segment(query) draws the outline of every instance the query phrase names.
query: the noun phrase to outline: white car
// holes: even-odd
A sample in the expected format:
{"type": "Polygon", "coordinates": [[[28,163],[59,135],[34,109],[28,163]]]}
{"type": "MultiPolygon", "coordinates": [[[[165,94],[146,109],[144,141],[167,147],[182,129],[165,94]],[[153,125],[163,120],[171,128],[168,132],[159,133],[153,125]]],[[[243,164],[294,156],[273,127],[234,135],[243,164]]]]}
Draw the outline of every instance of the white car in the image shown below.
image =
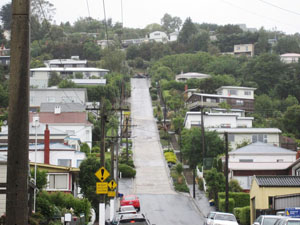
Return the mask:
{"type": "Polygon", "coordinates": [[[281,218],[276,221],[275,225],[300,225],[300,218],[284,217],[285,218],[281,218]]]}
{"type": "Polygon", "coordinates": [[[230,213],[218,212],[213,212],[209,213],[204,224],[205,225],[238,225],[238,223],[235,216],[234,215],[230,213]]]}
{"type": "Polygon", "coordinates": [[[121,206],[119,212],[120,216],[122,214],[136,214],[137,212],[135,208],[133,208],[135,207],[131,205],[127,205],[125,206],[121,206]]]}
{"type": "Polygon", "coordinates": [[[276,215],[263,215],[259,216],[254,222],[253,225],[273,225],[277,222],[276,221],[282,218],[284,218],[284,217],[276,215]]]}

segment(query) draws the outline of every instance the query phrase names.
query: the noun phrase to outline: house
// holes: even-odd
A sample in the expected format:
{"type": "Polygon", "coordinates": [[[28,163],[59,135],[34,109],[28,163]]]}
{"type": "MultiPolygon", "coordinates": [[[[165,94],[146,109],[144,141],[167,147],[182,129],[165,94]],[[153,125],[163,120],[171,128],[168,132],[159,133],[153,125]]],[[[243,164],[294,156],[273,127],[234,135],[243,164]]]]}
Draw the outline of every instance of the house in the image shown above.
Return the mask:
{"type": "Polygon", "coordinates": [[[125,48],[129,46],[130,45],[139,45],[143,43],[147,43],[148,41],[148,39],[146,38],[140,38],[138,39],[130,39],[122,40],[122,46],[125,48]]]}
{"type": "Polygon", "coordinates": [[[219,108],[219,104],[224,102],[228,104],[233,109],[239,109],[247,111],[245,112],[250,112],[254,111],[254,92],[255,88],[246,87],[228,86],[222,86],[216,90],[217,94],[194,93],[186,100],[187,108],[191,111],[199,111],[200,107],[213,108],[219,108]]]}
{"type": "Polygon", "coordinates": [[[48,86],[48,81],[52,73],[57,73],[58,75],[59,76],[63,78],[67,78],[71,76],[74,77],[78,74],[82,74],[83,78],[88,79],[94,77],[99,78],[103,78],[109,71],[110,70],[96,68],[86,67],[69,67],[65,68],[61,67],[42,67],[40,68],[36,68],[30,69],[30,85],[31,87],[40,88],[47,88],[48,86]]]}
{"type": "MultiPolygon", "coordinates": [[[[66,133],[70,137],[79,139],[81,143],[84,142],[88,144],[91,149],[92,145],[92,129],[93,125],[88,121],[88,117],[86,111],[80,110],[76,111],[71,108],[69,109],[62,104],[58,104],[54,103],[55,104],[47,104],[47,107],[43,107],[43,108],[39,114],[39,122],[42,123],[47,124],[54,129],[59,130],[66,133]],[[47,110],[44,108],[48,108],[47,110]]],[[[30,122],[33,122],[34,113],[30,112],[29,117],[30,115],[30,122]]]]}
{"type": "Polygon", "coordinates": [[[251,182],[254,175],[290,175],[290,168],[294,167],[294,171],[298,169],[299,163],[295,164],[297,152],[279,147],[273,145],[260,142],[256,142],[243,147],[229,152],[229,163],[230,179],[236,179],[244,190],[249,191],[251,187],[251,182]]]}
{"type": "Polygon", "coordinates": [[[252,56],[250,57],[254,56],[254,44],[240,44],[238,45],[234,45],[234,55],[238,56],[241,55],[252,56]]]}
{"type": "Polygon", "coordinates": [[[51,68],[85,68],[87,65],[87,60],[79,60],[79,57],[74,56],[70,58],[72,59],[55,59],[44,61],[45,66],[51,68]]]}
{"type": "Polygon", "coordinates": [[[183,73],[176,75],[176,76],[175,80],[178,81],[182,81],[184,82],[190,79],[201,79],[210,78],[211,76],[211,75],[199,73],[194,72],[190,72],[188,73],[183,73]]]}
{"type": "Polygon", "coordinates": [[[102,48],[100,49],[104,49],[108,47],[109,46],[113,46],[115,44],[114,41],[115,40],[97,40],[97,45],[98,45],[102,48]]]}
{"type": "Polygon", "coordinates": [[[71,79],[71,81],[77,85],[88,86],[106,85],[106,79],[71,79]]]}
{"type": "MultiPolygon", "coordinates": [[[[251,128],[252,126],[253,117],[243,117],[240,115],[242,114],[230,112],[232,113],[222,113],[208,112],[203,115],[204,125],[205,128],[237,128],[242,127],[251,128]]],[[[187,112],[185,117],[184,124],[185,128],[189,129],[192,127],[200,127],[201,125],[201,112],[187,112]]]]}
{"type": "MultiPolygon", "coordinates": [[[[223,137],[224,139],[224,133],[227,132],[228,134],[228,141],[232,149],[236,149],[238,145],[243,143],[244,142],[252,143],[261,142],[266,143],[271,145],[280,146],[280,134],[282,133],[280,129],[276,128],[207,128],[207,130],[212,131],[216,131],[222,139],[223,137]]],[[[205,120],[204,123],[205,125],[205,120]]]]}
{"type": "Polygon", "coordinates": [[[237,24],[235,25],[239,26],[239,28],[243,30],[245,32],[251,32],[252,33],[257,32],[257,29],[255,28],[249,28],[245,25],[247,24],[237,24]]]}
{"type": "Polygon", "coordinates": [[[300,55],[300,54],[296,53],[288,53],[280,55],[280,58],[282,62],[287,63],[297,63],[299,61],[300,55]]]}
{"type": "Polygon", "coordinates": [[[167,34],[165,32],[159,31],[155,31],[149,34],[149,38],[147,38],[151,41],[160,42],[166,43],[168,40],[169,39],[167,34]]]}
{"type": "Polygon", "coordinates": [[[169,40],[170,42],[175,41],[177,41],[179,35],[179,31],[176,31],[169,34],[169,40]]]}
{"type": "Polygon", "coordinates": [[[6,205],[6,187],[5,189],[6,182],[7,164],[7,156],[4,156],[0,155],[0,217],[5,213],[6,205]]]}
{"type": "Polygon", "coordinates": [[[81,103],[79,104],[85,105],[88,99],[87,96],[87,92],[86,88],[47,88],[43,89],[30,89],[30,109],[31,111],[35,111],[39,110],[42,103],[81,103]]]}
{"type": "Polygon", "coordinates": [[[250,210],[251,224],[259,215],[264,214],[274,214],[278,211],[283,211],[289,207],[299,207],[300,197],[300,176],[254,176],[251,186],[250,195],[250,210]]]}

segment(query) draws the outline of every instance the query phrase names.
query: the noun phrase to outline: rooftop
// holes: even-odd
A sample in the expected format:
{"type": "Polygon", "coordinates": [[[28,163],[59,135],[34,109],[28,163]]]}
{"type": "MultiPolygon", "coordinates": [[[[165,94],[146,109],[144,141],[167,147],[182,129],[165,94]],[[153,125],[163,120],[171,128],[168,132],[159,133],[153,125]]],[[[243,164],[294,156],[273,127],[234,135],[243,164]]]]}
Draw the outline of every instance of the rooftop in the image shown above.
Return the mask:
{"type": "Polygon", "coordinates": [[[262,187],[299,187],[300,189],[300,176],[281,176],[275,175],[277,176],[254,176],[254,178],[259,186],[262,187]]]}
{"type": "Polygon", "coordinates": [[[222,86],[219,88],[215,90],[217,91],[223,89],[236,89],[251,90],[256,90],[256,88],[249,87],[235,86],[222,86]]]}
{"type": "Polygon", "coordinates": [[[293,162],[275,162],[277,163],[271,162],[229,162],[229,166],[230,170],[238,170],[253,171],[262,170],[284,170],[288,168],[289,168],[292,163],[293,162]]]}
{"type": "MultiPolygon", "coordinates": [[[[50,150],[63,150],[72,151],[76,151],[73,147],[60,143],[50,143],[50,150]]],[[[37,144],[37,150],[44,150],[44,144],[37,144]]],[[[29,146],[29,150],[35,150],[35,144],[30,144],[29,146]]],[[[6,146],[2,146],[4,147],[0,147],[0,152],[1,150],[3,151],[7,151],[8,147],[6,146]]]]}
{"type": "Polygon", "coordinates": [[[46,67],[42,67],[40,68],[34,68],[29,70],[32,72],[109,72],[109,70],[105,69],[96,68],[88,67],[70,67],[65,68],[61,67],[50,67],[52,68],[46,67]]]}
{"type": "Polygon", "coordinates": [[[300,54],[296,53],[287,53],[280,55],[280,57],[300,57],[300,54]]]}
{"type": "MultiPolygon", "coordinates": [[[[57,114],[52,113],[54,112],[40,112],[39,115],[39,120],[41,123],[50,124],[51,127],[51,124],[89,124],[91,125],[89,121],[88,123],[86,112],[64,112],[57,114]]],[[[30,113],[30,122],[32,122],[33,113],[30,113]]]]}
{"type": "Polygon", "coordinates": [[[59,106],[61,108],[61,112],[85,112],[85,106],[83,104],[79,103],[41,103],[40,110],[40,112],[54,112],[55,107],[59,106]]]}
{"type": "Polygon", "coordinates": [[[105,85],[106,83],[106,79],[72,79],[70,80],[76,84],[81,84],[85,85],[83,84],[89,85],[93,84],[94,85],[105,85]]]}
{"type": "Polygon", "coordinates": [[[209,128],[207,129],[212,131],[214,130],[218,132],[219,133],[223,133],[228,132],[229,134],[240,133],[248,133],[252,134],[257,133],[268,134],[273,133],[277,134],[281,133],[281,130],[277,128],[209,128]]]}
{"type": "Polygon", "coordinates": [[[264,143],[260,142],[256,142],[230,152],[229,154],[231,155],[240,154],[256,154],[254,155],[269,154],[273,155],[276,154],[290,155],[294,155],[298,154],[294,151],[287,149],[279,147],[264,143]]]}

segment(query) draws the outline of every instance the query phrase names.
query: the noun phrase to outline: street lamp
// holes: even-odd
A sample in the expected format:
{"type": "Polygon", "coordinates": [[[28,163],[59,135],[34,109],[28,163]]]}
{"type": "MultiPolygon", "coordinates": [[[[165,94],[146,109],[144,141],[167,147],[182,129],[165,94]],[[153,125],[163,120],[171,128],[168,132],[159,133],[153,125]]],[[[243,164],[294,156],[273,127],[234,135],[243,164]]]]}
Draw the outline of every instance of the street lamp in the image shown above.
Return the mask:
{"type": "Polygon", "coordinates": [[[37,177],[37,128],[39,125],[39,117],[37,114],[33,116],[33,119],[32,126],[36,127],[35,128],[35,163],[34,178],[35,182],[34,193],[34,204],[33,211],[36,212],[36,197],[37,189],[36,185],[37,177]]]}

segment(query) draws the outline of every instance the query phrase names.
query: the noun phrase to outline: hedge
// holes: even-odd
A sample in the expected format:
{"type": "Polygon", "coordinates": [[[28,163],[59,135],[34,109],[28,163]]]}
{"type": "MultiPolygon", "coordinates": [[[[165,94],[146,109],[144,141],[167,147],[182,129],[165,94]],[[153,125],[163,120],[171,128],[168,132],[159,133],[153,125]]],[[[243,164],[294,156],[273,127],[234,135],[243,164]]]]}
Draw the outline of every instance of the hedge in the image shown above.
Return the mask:
{"type": "Polygon", "coordinates": [[[164,155],[166,159],[167,162],[170,162],[176,164],[177,160],[176,156],[174,152],[165,152],[164,155]]]}
{"type": "MultiPolygon", "coordinates": [[[[229,201],[229,205],[228,209],[230,213],[233,213],[233,208],[234,210],[235,203],[233,198],[229,198],[228,201],[229,201]]],[[[225,199],[219,199],[219,211],[224,212],[225,212],[225,199]]]]}
{"type": "MultiPolygon", "coordinates": [[[[250,204],[250,197],[249,193],[239,192],[229,192],[229,198],[233,198],[235,202],[235,207],[242,207],[249,206],[250,204]]],[[[225,192],[219,192],[218,195],[219,195],[219,199],[225,199],[225,192]]]]}
{"type": "Polygon", "coordinates": [[[125,164],[119,164],[119,172],[122,173],[122,177],[126,178],[130,178],[135,177],[136,173],[136,170],[133,168],[125,164]]]}
{"type": "Polygon", "coordinates": [[[233,212],[238,222],[239,224],[240,222],[240,220],[242,211],[242,207],[237,207],[235,208],[234,208],[233,212]]]}
{"type": "Polygon", "coordinates": [[[240,217],[240,223],[243,225],[249,225],[250,223],[250,206],[245,206],[247,207],[243,207],[242,210],[240,217]]]}

